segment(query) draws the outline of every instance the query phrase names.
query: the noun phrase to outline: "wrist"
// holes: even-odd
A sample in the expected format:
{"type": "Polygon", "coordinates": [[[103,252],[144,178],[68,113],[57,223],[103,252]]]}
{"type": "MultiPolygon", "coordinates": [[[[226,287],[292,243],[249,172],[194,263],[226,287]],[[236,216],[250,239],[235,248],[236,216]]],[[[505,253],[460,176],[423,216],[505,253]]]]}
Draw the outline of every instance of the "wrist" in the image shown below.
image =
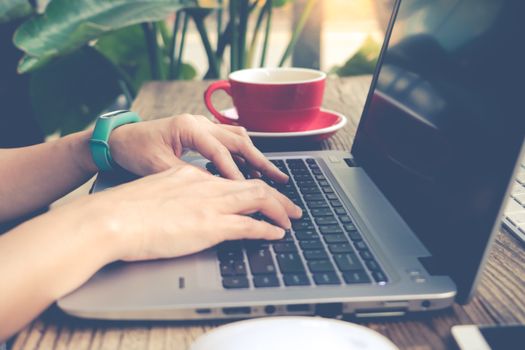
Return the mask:
{"type": "Polygon", "coordinates": [[[71,158],[75,160],[78,169],[82,172],[86,174],[92,175],[96,173],[98,169],[93,160],[90,149],[89,142],[91,136],[92,130],[86,130],[70,135],[66,136],[66,138],[69,142],[69,149],[72,155],[71,158]]]}

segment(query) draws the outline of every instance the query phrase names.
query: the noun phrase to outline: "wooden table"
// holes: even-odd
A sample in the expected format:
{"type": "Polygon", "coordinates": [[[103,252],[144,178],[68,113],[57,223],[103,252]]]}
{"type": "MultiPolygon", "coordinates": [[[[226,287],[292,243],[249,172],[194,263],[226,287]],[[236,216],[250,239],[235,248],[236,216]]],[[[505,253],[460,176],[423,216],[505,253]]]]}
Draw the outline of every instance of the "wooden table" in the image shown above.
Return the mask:
{"type": "MultiPolygon", "coordinates": [[[[517,239],[501,231],[494,246],[476,296],[470,304],[463,306],[457,304],[446,310],[407,316],[399,319],[385,319],[361,323],[389,337],[400,349],[444,349],[452,347],[450,328],[457,324],[500,324],[525,323],[525,252],[517,239]]],[[[13,349],[187,349],[196,337],[220,323],[140,322],[88,321],[68,317],[52,306],[48,311],[19,334],[14,343],[13,349]]],[[[159,118],[185,112],[208,115],[202,101],[202,94],[208,82],[154,82],[144,86],[132,108],[146,118],[159,118]]],[[[292,149],[349,149],[355,131],[370,82],[370,77],[335,79],[328,82],[324,106],[343,112],[350,120],[346,127],[331,139],[316,145],[280,145],[292,149]]],[[[276,148],[271,145],[261,145],[266,148],[276,148]]]]}

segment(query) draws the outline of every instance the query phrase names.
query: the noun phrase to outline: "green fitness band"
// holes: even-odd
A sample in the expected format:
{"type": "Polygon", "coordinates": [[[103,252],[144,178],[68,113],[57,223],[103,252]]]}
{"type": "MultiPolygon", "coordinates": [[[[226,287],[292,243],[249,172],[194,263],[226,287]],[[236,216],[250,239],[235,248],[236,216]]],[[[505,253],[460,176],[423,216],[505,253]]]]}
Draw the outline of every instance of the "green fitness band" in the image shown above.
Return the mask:
{"type": "Polygon", "coordinates": [[[109,143],[108,141],[112,130],[120,126],[141,121],[140,117],[136,113],[125,110],[119,110],[100,115],[97,119],[95,127],[89,142],[91,154],[96,165],[100,171],[109,171],[114,169],[114,163],[111,156],[109,143]]]}

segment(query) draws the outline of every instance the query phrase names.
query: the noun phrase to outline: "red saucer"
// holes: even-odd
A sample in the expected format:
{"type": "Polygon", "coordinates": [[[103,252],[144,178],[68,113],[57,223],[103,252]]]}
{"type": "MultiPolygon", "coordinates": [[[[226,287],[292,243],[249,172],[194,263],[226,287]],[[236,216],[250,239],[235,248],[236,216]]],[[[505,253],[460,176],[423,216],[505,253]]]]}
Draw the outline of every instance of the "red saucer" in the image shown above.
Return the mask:
{"type": "MultiPolygon", "coordinates": [[[[248,131],[248,135],[253,138],[263,138],[267,139],[276,138],[303,138],[315,141],[320,141],[330,137],[347,123],[347,119],[343,114],[327,109],[321,109],[321,115],[317,118],[315,123],[306,130],[293,132],[268,132],[248,131]]],[[[237,119],[238,117],[235,108],[231,108],[220,112],[232,119],[237,119]]]]}

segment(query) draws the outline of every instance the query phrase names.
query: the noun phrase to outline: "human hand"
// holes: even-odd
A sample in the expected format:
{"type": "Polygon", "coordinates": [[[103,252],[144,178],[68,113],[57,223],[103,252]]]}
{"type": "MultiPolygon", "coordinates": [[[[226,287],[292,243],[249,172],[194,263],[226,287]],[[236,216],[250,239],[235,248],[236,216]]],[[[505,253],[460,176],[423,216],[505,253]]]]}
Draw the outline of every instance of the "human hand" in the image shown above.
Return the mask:
{"type": "Polygon", "coordinates": [[[250,167],[279,182],[286,182],[289,177],[264,157],[264,156],[252,143],[244,128],[235,126],[216,124],[203,116],[195,116],[188,113],[173,117],[125,125],[113,130],[109,142],[113,159],[122,167],[138,175],[147,175],[165,170],[183,163],[180,159],[185,148],[193,149],[214,163],[223,177],[238,180],[244,179],[233,158],[247,163],[250,167]]]}
{"type": "Polygon", "coordinates": [[[118,258],[125,260],[138,260],[175,257],[197,252],[215,245],[225,240],[248,239],[281,239],[284,234],[284,228],[289,229],[291,225],[289,218],[299,218],[302,214],[300,208],[296,206],[286,197],[260,180],[233,181],[213,176],[199,168],[189,165],[183,165],[90,196],[91,206],[97,213],[97,221],[103,223],[103,229],[109,227],[118,237],[119,247],[118,258]],[[254,219],[246,215],[259,212],[268,218],[272,223],[254,219]]]}

